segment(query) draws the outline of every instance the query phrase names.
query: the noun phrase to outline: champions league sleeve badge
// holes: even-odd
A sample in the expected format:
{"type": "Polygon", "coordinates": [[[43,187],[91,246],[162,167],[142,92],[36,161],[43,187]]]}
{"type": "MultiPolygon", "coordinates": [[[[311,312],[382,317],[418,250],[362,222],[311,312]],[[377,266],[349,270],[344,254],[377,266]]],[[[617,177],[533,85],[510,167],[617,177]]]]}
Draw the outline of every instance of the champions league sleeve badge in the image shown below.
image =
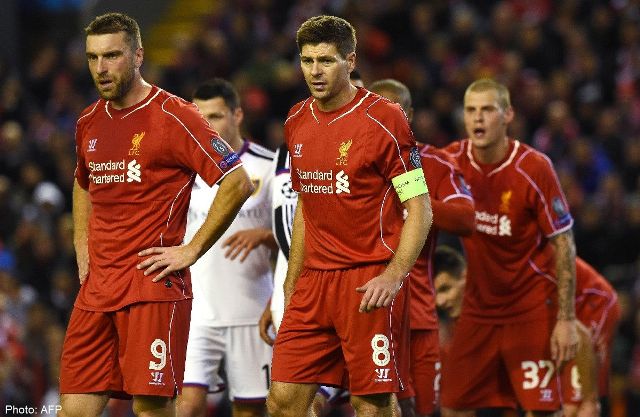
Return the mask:
{"type": "Polygon", "coordinates": [[[216,152],[217,153],[223,157],[225,157],[230,153],[229,149],[221,139],[217,137],[213,137],[211,140],[211,144],[213,148],[216,152]]]}
{"type": "Polygon", "coordinates": [[[411,148],[409,158],[410,163],[412,164],[414,168],[420,168],[422,167],[420,154],[418,149],[417,146],[415,146],[411,148]]]}

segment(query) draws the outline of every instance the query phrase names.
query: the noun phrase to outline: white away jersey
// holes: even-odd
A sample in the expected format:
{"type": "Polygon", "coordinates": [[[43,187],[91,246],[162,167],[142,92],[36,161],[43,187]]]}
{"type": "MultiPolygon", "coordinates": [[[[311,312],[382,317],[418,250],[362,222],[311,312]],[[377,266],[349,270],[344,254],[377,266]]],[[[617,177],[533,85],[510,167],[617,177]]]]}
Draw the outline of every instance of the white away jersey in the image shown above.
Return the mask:
{"type": "MultiPolygon", "coordinates": [[[[235,326],[256,324],[273,290],[270,250],[264,245],[255,248],[242,263],[238,258],[232,261],[224,257],[227,248],[222,248],[223,242],[238,231],[256,228],[271,229],[272,162],[274,155],[272,151],[246,140],[238,154],[255,187],[254,193],[249,197],[228,229],[214,245],[190,268],[194,295],[191,319],[193,323],[201,323],[213,326],[235,326]]],[[[185,238],[185,242],[189,242],[203,223],[219,186],[209,187],[201,178],[197,176],[191,195],[185,238]]]]}

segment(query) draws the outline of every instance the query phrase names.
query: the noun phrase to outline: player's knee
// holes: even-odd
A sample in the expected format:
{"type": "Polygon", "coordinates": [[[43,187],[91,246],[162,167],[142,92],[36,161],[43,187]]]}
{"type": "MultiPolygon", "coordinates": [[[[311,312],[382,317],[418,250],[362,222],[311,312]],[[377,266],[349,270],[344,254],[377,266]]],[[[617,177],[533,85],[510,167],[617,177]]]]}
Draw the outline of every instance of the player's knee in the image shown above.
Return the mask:
{"type": "Polygon", "coordinates": [[[177,404],[177,417],[204,417],[206,414],[206,404],[200,404],[199,402],[190,400],[180,399],[177,404]]]}
{"type": "Polygon", "coordinates": [[[134,414],[139,417],[166,416],[175,416],[175,401],[173,398],[157,396],[134,396],[132,407],[134,414]]]}
{"type": "Polygon", "coordinates": [[[233,417],[264,417],[265,404],[264,402],[260,402],[246,403],[234,401],[232,406],[233,410],[233,417]]]}
{"type": "Polygon", "coordinates": [[[351,395],[351,403],[358,416],[373,416],[378,415],[379,411],[387,409],[391,410],[391,394],[385,393],[381,394],[376,394],[360,396],[351,395]]]}
{"type": "Polygon", "coordinates": [[[62,394],[60,397],[60,404],[61,408],[56,415],[59,417],[99,417],[102,413],[107,403],[108,399],[107,395],[91,394],[62,394]]]}

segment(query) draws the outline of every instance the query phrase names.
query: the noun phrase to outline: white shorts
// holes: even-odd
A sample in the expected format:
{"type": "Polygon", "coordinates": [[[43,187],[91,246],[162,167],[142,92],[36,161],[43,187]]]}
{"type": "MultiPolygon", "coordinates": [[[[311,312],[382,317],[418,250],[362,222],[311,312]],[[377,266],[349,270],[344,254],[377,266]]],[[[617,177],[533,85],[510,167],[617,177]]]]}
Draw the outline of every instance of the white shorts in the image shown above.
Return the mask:
{"type": "Polygon", "coordinates": [[[288,265],[287,259],[281,251],[279,251],[274,273],[274,285],[270,308],[272,315],[272,319],[274,327],[277,331],[281,323],[284,311],[284,291],[283,287],[286,276],[288,265]]]}
{"type": "Polygon", "coordinates": [[[227,387],[229,391],[229,398],[233,401],[249,401],[263,399],[267,396],[270,380],[270,372],[272,348],[261,340],[257,325],[225,327],[214,327],[191,323],[187,348],[184,381],[184,386],[197,386],[206,387],[209,392],[215,392],[221,384],[222,380],[219,374],[221,364],[224,358],[227,387]]]}

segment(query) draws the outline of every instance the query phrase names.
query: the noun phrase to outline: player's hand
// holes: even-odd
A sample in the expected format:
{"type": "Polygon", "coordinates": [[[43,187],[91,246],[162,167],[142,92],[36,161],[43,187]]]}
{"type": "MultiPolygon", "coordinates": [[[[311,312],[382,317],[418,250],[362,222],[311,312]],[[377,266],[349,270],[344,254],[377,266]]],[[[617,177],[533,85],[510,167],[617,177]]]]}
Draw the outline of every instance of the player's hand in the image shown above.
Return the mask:
{"type": "Polygon", "coordinates": [[[77,251],[76,256],[78,268],[78,273],[80,285],[83,285],[86,280],[88,276],[89,268],[89,261],[88,248],[83,248],[85,249],[77,251]]]}
{"type": "Polygon", "coordinates": [[[572,320],[558,319],[551,335],[551,356],[556,362],[558,366],[567,361],[573,359],[576,355],[577,350],[579,346],[579,339],[575,319],[572,320]]]}
{"type": "Polygon", "coordinates": [[[155,247],[143,250],[138,253],[138,257],[149,257],[137,265],[137,269],[145,269],[144,274],[146,276],[157,270],[162,269],[160,273],[153,278],[152,282],[157,282],[173,272],[182,270],[192,265],[197,259],[197,254],[187,245],[164,247],[155,247]]]}
{"type": "Polygon", "coordinates": [[[271,234],[271,230],[263,228],[255,228],[239,231],[235,233],[224,241],[222,245],[223,248],[228,248],[225,253],[225,257],[234,260],[240,255],[239,261],[243,262],[252,250],[266,242],[271,234]]]}
{"type": "MultiPolygon", "coordinates": [[[[261,339],[266,343],[271,346],[274,344],[274,339],[270,337],[269,330],[273,326],[273,322],[272,315],[270,307],[270,303],[267,304],[259,320],[259,330],[261,339]]],[[[275,327],[274,332],[275,334],[275,327]]]]}
{"type": "Polygon", "coordinates": [[[359,312],[370,312],[377,308],[389,306],[395,297],[402,285],[402,280],[383,274],[375,277],[367,282],[362,286],[356,289],[357,292],[364,293],[359,308],[359,312]]]}

